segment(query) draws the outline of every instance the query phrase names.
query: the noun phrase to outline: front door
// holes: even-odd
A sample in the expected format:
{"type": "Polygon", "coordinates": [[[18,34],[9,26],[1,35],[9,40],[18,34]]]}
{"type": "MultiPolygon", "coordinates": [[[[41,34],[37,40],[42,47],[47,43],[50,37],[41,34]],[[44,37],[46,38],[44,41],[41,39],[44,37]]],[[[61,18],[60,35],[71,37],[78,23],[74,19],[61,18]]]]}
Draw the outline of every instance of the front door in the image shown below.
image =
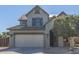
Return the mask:
{"type": "Polygon", "coordinates": [[[57,40],[55,35],[54,35],[53,31],[50,31],[50,47],[57,47],[58,45],[58,40],[57,40]]]}

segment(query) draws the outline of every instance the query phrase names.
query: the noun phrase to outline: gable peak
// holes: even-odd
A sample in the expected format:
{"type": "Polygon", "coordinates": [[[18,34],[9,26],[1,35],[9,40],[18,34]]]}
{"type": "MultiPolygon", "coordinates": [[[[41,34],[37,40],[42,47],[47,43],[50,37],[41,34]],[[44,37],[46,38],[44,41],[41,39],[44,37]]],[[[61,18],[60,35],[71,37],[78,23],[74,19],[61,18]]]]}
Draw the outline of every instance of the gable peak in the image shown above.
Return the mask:
{"type": "Polygon", "coordinates": [[[36,5],[35,8],[40,7],[39,5],[36,5]]]}
{"type": "Polygon", "coordinates": [[[30,14],[33,10],[38,9],[42,10],[42,11],[48,15],[50,15],[38,5],[36,5],[33,9],[32,7],[32,11],[31,9],[26,15],[25,13],[25,16],[29,16],[27,15],[30,14]]]}
{"type": "Polygon", "coordinates": [[[58,16],[65,15],[63,16],[67,16],[67,15],[63,10],[61,13],[60,12],[58,16]]]}

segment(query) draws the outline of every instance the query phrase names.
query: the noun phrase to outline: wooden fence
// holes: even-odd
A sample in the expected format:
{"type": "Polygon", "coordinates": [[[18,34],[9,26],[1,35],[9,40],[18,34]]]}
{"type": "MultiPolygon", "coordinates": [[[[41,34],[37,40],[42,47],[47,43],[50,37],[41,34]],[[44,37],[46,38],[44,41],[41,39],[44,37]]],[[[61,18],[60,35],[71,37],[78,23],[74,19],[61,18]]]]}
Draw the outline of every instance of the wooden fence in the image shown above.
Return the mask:
{"type": "Polygon", "coordinates": [[[8,47],[9,45],[9,38],[5,38],[1,39],[0,37],[0,47],[8,47]]]}

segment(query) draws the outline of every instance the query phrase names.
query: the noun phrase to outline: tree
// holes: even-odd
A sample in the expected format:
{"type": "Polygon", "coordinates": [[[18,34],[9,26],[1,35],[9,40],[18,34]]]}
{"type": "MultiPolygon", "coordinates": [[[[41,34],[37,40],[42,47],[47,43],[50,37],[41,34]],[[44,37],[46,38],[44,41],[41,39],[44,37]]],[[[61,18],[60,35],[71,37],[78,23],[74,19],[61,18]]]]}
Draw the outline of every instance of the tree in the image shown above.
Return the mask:
{"type": "Polygon", "coordinates": [[[2,38],[2,34],[0,32],[0,38],[2,38]]]}
{"type": "Polygon", "coordinates": [[[0,38],[9,38],[11,36],[7,33],[9,32],[3,32],[1,33],[0,34],[0,38]]]}
{"type": "Polygon", "coordinates": [[[79,36],[79,17],[77,16],[76,16],[70,15],[72,16],[68,16],[58,17],[56,18],[54,24],[54,32],[55,32],[57,36],[69,37],[74,36],[79,36]]]}

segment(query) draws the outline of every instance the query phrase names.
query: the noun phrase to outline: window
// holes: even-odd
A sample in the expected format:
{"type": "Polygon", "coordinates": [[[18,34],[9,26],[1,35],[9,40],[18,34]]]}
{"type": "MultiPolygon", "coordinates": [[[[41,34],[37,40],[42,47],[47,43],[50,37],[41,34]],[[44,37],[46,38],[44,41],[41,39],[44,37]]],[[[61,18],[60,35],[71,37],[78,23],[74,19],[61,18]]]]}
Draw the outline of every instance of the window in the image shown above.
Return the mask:
{"type": "Polygon", "coordinates": [[[27,22],[25,21],[20,21],[21,26],[22,25],[26,25],[27,22]]]}
{"type": "Polygon", "coordinates": [[[43,19],[41,18],[32,18],[32,26],[35,27],[39,27],[43,25],[43,19]]]}
{"type": "Polygon", "coordinates": [[[36,9],[35,12],[35,14],[40,14],[40,10],[38,9],[36,9]]]}

